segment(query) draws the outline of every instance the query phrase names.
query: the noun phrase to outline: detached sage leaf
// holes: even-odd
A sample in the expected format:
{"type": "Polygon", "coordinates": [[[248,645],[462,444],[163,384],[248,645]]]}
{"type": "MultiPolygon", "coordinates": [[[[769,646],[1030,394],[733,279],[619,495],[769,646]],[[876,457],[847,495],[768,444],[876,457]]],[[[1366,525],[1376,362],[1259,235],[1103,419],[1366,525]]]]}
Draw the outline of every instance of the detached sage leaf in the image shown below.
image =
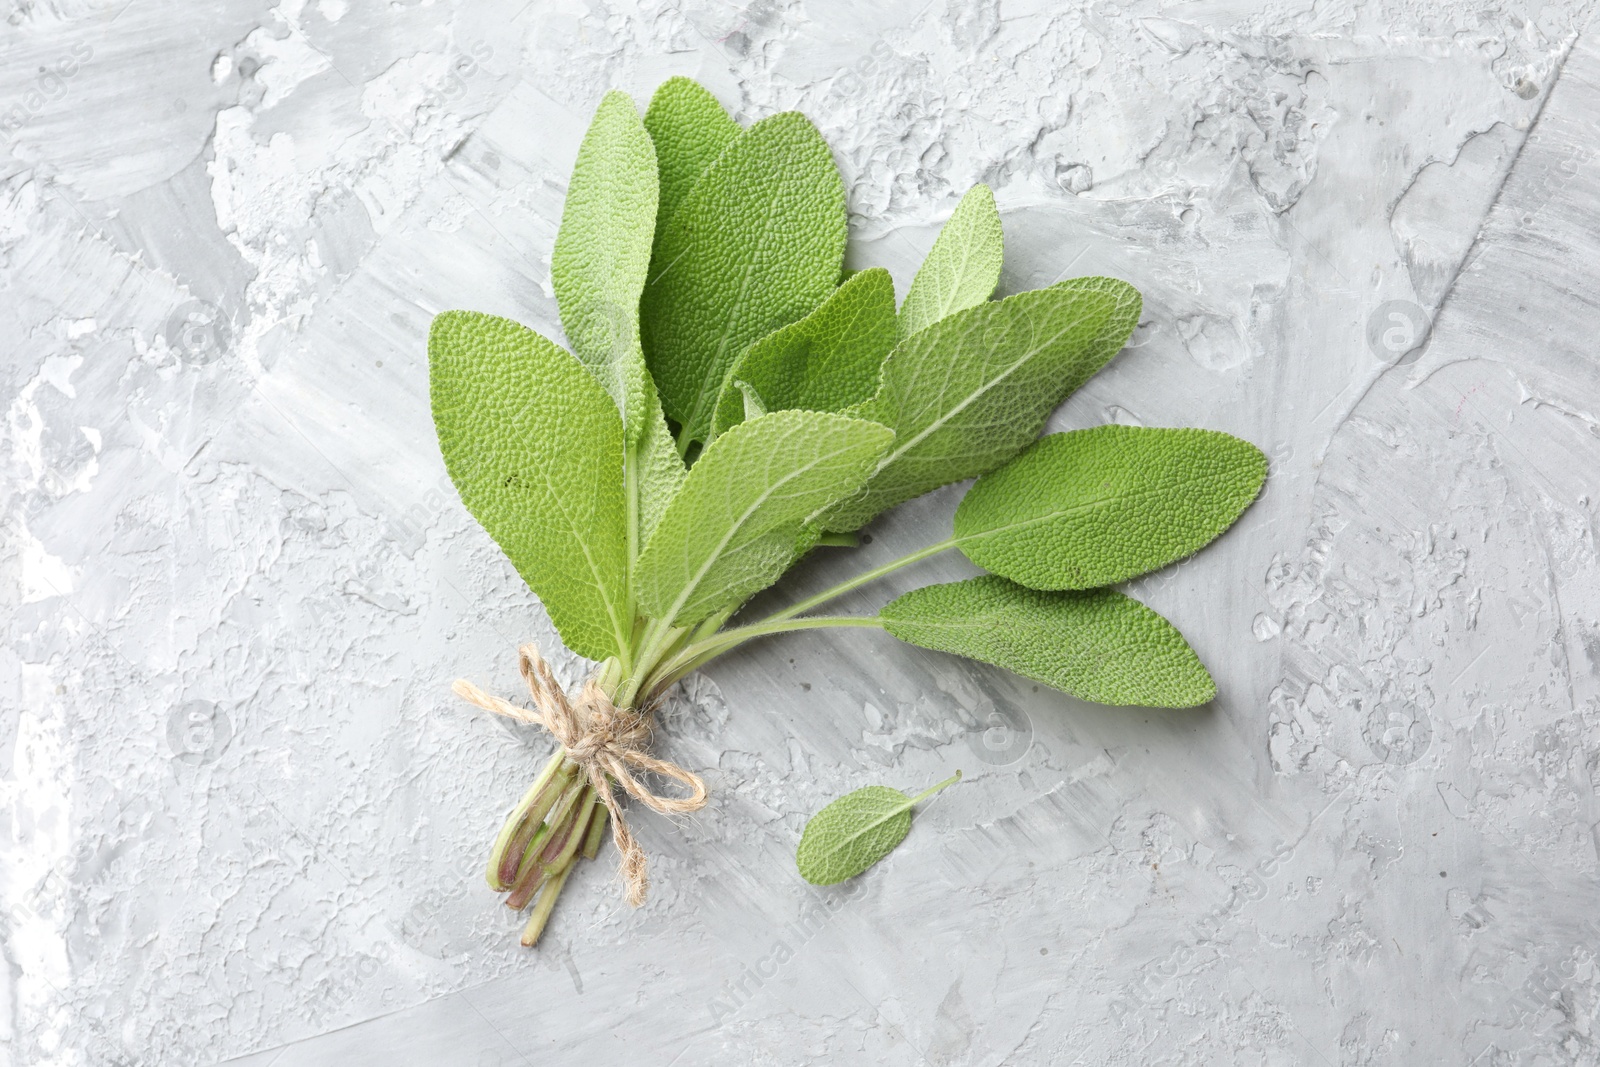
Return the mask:
{"type": "Polygon", "coordinates": [[[1105,588],[1079,592],[1045,592],[1028,589],[993,574],[967,580],[917,589],[887,604],[879,614],[887,632],[917,646],[989,662],[1086,700],[1111,705],[1178,708],[1201,705],[1215,697],[1215,684],[1181,634],[1157,613],[1125,595],[1105,588]]]}
{"type": "Polygon", "coordinates": [[[639,560],[636,575],[637,602],[649,615],[679,625],[693,624],[720,609],[731,607],[775,581],[794,560],[799,546],[815,542],[805,523],[821,509],[856,490],[892,442],[893,434],[879,424],[835,414],[795,411],[769,413],[742,424],[714,441],[690,470],[682,488],[668,506],[639,560]]]}
{"type": "Polygon", "coordinates": [[[1000,278],[1003,255],[1003,238],[1001,223],[991,189],[981,183],[967,192],[940,233],[914,279],[899,314],[898,331],[902,338],[917,332],[954,313],[985,302],[992,296],[1000,278]]]}
{"type": "Polygon", "coordinates": [[[722,384],[733,361],[754,341],[804,316],[829,296],[839,277],[846,235],[844,190],[830,151],[810,122],[797,112],[785,112],[760,121],[727,147],[692,187],[664,228],[641,308],[646,357],[657,382],[666,415],[680,424],[679,449],[707,438],[722,384]]]}
{"type": "Polygon", "coordinates": [[[615,402],[579,360],[540,335],[507,319],[453,310],[435,317],[429,335],[430,394],[434,419],[446,467],[465,504],[541,600],[569,649],[601,661],[627,647],[634,623],[628,612],[622,422],[615,402]]]}
{"type": "Polygon", "coordinates": [[[953,526],[959,547],[976,564],[1035,590],[1084,589],[1120,582],[1193,554],[1229,527],[1256,497],[1266,476],[1266,458],[1254,445],[1222,432],[1109,425],[1047,436],[1001,468],[979,478],[957,509],[953,526]]]}
{"type": "Polygon", "coordinates": [[[720,434],[746,418],[743,388],[753,388],[767,410],[795,409],[837,412],[870,398],[877,387],[881,365],[896,341],[893,279],[885,269],[874,268],[853,274],[811,314],[755,342],[736,361],[723,388],[716,415],[715,430],[720,434]]]}
{"type": "Polygon", "coordinates": [[[912,798],[891,787],[875,785],[856,790],[830,803],[807,822],[795,855],[801,876],[814,885],[832,885],[859,874],[880,860],[901,843],[910,829],[912,807],[960,780],[961,771],[912,798]]]}
{"type": "Polygon", "coordinates": [[[649,267],[657,207],[656,159],[652,143],[628,95],[614,90],[604,97],[581,146],[570,182],[551,262],[551,279],[565,332],[575,354],[605,386],[622,413],[628,441],[639,441],[652,421],[646,402],[653,402],[639,337],[638,308],[649,267]]]}
{"type": "Polygon", "coordinates": [[[1124,282],[1107,278],[1083,278],[973,307],[945,318],[902,341],[886,359],[878,392],[852,412],[895,429],[897,443],[861,492],[822,516],[826,529],[838,532],[856,529],[887,508],[938,487],[993,470],[1034,440],[1051,412],[1121,348],[1136,325],[1141,305],[1139,293],[1124,282]]]}

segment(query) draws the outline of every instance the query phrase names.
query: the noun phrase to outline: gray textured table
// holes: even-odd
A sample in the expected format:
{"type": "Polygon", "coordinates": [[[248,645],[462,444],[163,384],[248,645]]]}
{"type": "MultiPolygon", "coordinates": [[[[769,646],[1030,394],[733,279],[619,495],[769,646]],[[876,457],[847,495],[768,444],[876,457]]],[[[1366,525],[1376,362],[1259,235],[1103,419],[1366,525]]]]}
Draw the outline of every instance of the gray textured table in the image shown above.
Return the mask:
{"type": "MultiPolygon", "coordinates": [[[[1593,1064],[1599,1062],[1600,497],[1600,31],[1584,33],[1590,5],[1048,4],[1030,0],[874,7],[834,0],[617,7],[560,2],[17,2],[0,32],[0,322],[4,328],[4,650],[0,657],[0,1064],[489,1065],[573,1063],[1593,1064]],[[647,908],[622,906],[607,851],[570,883],[545,946],[527,953],[478,873],[483,845],[548,744],[463,707],[447,691],[457,675],[514,694],[516,642],[556,648],[549,621],[445,481],[427,412],[424,331],[436,311],[465,306],[555,328],[547,260],[577,140],[605,88],[648,92],[675,72],[699,76],[742,120],[799,107],[831,140],[851,194],[853,265],[886,265],[903,288],[958,195],[977,180],[994,186],[1008,231],[1007,292],[1078,274],[1115,273],[1145,292],[1146,316],[1129,349],[1056,415],[1052,428],[1119,422],[1222,428],[1263,444],[1274,460],[1267,491],[1237,529],[1204,554],[1131,588],[1181,626],[1220,682],[1212,707],[1179,713],[1095,708],[977,665],[856,634],[788,636],[718,663],[673,699],[660,748],[713,783],[712,806],[682,822],[637,817],[656,883],[647,908]],[[918,788],[960,766],[970,779],[931,804],[896,854],[848,888],[809,890],[791,866],[804,816],[869,781],[918,788]]],[[[860,559],[885,560],[943,530],[956,498],[945,491],[879,521],[860,559]]],[[[838,579],[849,565],[833,553],[811,560],[768,597],[775,604],[838,579]]],[[[861,605],[963,567],[942,558],[862,594],[861,605]]]]}

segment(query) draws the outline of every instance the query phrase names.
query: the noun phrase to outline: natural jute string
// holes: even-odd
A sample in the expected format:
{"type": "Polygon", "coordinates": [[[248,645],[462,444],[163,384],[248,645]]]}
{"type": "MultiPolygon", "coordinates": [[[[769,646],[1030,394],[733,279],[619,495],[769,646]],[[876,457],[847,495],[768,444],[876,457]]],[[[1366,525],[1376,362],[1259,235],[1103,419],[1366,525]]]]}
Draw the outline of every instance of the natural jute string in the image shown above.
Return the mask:
{"type": "Polygon", "coordinates": [[[466,680],[457,680],[452,688],[457,695],[479,707],[516,720],[542,726],[565,748],[567,757],[581,769],[608,810],[630,904],[637,907],[645,902],[648,887],[647,858],[632,834],[613,795],[608,775],[630,796],[658,813],[671,814],[697,811],[707,803],[707,788],[700,777],[670,762],[646,754],[651,730],[648,707],[644,712],[617,708],[591,677],[575,698],[570,700],[535,647],[526,644],[519,649],[519,669],[527,681],[537,711],[526,709],[487,693],[466,680]],[[633,768],[675,779],[690,789],[690,795],[680,799],[654,794],[634,777],[633,768]]]}

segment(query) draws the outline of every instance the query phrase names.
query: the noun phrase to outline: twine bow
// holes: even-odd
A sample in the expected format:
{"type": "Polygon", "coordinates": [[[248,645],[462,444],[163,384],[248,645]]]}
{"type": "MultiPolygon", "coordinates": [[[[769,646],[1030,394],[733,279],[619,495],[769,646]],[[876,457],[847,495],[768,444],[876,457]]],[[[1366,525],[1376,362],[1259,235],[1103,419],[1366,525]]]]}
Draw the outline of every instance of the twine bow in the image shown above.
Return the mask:
{"type": "Polygon", "coordinates": [[[486,692],[462,678],[451,687],[458,696],[487,711],[543,727],[565,748],[567,757],[582,770],[609,813],[614,840],[622,858],[621,867],[628,903],[637,907],[644,902],[648,888],[647,858],[631,832],[613,794],[608,775],[631,797],[660,814],[696,812],[707,803],[707,788],[700,777],[670,762],[652,757],[645,750],[651,734],[650,707],[640,711],[617,708],[592,677],[574,698],[570,700],[535,647],[527,644],[519,649],[519,670],[527,681],[536,710],[525,709],[486,692]],[[680,781],[691,791],[688,797],[676,798],[655,794],[634,776],[634,768],[680,781]]]}

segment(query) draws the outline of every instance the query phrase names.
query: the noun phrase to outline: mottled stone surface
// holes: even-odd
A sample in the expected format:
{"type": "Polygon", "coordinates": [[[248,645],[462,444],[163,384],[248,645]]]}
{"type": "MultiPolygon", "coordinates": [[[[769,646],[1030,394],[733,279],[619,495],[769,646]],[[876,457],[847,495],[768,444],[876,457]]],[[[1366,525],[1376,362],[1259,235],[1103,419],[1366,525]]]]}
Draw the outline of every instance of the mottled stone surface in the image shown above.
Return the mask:
{"type": "MultiPolygon", "coordinates": [[[[0,519],[0,812],[0,1065],[516,1065],[546,1062],[721,1064],[1600,1064],[1600,582],[1596,582],[1600,404],[1600,36],[1586,2],[1340,3],[755,0],[751,3],[457,2],[14,0],[0,32],[0,519]],[[698,76],[744,121],[799,107],[830,139],[851,193],[853,266],[887,265],[903,288],[959,194],[977,180],[994,186],[1008,232],[1007,292],[1085,273],[1116,273],[1144,290],[1147,314],[1130,348],[1055,416],[1053,428],[1116,422],[1222,428],[1260,442],[1274,462],[1265,496],[1219,544],[1130,588],[1180,625],[1218,678],[1220,698],[1199,712],[1141,712],[1088,706],[990,669],[855,633],[787,636],[716,663],[672,702],[659,748],[713,784],[711,807],[680,822],[638,815],[656,886],[642,911],[621,904],[609,851],[571,880],[545,946],[527,953],[479,874],[484,845],[548,744],[462,707],[447,690],[459,674],[513,694],[517,641],[558,651],[547,618],[443,478],[426,405],[425,329],[437,310],[470,306],[558,330],[547,267],[567,175],[588,115],[608,87],[646,94],[673,73],[698,76]],[[791,856],[806,814],[869,781],[917,788],[961,767],[969,778],[922,811],[906,844],[862,880],[823,892],[798,881],[791,856]]],[[[763,601],[775,605],[943,535],[959,491],[941,491],[876,523],[870,547],[817,555],[763,601]]],[[[859,594],[859,606],[967,568],[942,556],[859,594]]]]}

